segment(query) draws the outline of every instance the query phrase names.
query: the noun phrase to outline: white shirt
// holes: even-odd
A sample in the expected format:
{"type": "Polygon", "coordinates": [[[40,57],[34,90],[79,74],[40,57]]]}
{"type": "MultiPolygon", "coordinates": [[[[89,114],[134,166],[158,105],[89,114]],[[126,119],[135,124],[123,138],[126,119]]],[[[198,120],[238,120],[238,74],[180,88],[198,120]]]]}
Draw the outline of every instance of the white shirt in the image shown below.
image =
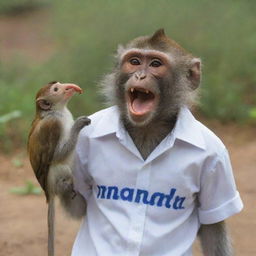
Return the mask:
{"type": "Polygon", "coordinates": [[[196,237],[200,224],[211,224],[221,221],[238,212],[242,209],[243,205],[236,188],[228,153],[222,142],[207,128],[195,119],[187,108],[183,108],[180,112],[174,129],[144,161],[127,132],[121,124],[117,107],[112,107],[95,113],[90,117],[92,121],[90,126],[82,130],[79,137],[76,153],[75,185],[77,190],[87,199],[87,214],[81,226],[73,247],[72,256],[185,256],[192,255],[192,245],[196,237]]]}

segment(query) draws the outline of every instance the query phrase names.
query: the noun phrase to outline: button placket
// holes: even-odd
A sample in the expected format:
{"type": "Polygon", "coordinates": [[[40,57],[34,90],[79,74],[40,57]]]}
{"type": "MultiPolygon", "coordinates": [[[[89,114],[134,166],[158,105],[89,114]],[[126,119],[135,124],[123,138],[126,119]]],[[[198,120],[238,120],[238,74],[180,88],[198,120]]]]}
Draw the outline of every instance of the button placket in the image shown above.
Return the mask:
{"type": "MultiPolygon", "coordinates": [[[[131,225],[128,235],[128,239],[129,243],[128,247],[127,256],[139,256],[140,252],[140,249],[143,237],[145,221],[147,209],[148,205],[141,202],[138,203],[134,202],[133,209],[133,211],[131,225]]],[[[136,189],[137,188],[148,190],[150,183],[150,178],[151,164],[146,164],[148,165],[144,165],[141,169],[138,170],[136,185],[136,189]]]]}

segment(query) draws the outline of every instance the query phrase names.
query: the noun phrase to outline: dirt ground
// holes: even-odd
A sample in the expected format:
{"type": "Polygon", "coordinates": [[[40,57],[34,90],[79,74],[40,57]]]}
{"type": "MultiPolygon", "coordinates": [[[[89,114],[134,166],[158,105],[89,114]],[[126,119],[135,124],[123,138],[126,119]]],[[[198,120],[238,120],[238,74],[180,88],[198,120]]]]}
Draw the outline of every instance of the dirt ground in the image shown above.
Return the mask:
{"type": "MultiPolygon", "coordinates": [[[[8,191],[13,187],[23,185],[25,180],[31,180],[37,184],[29,164],[25,152],[19,152],[11,156],[0,155],[0,200],[1,204],[0,213],[0,256],[22,256],[26,255],[31,256],[35,255],[42,256],[46,256],[47,240],[47,234],[46,215],[47,211],[44,196],[20,196],[12,194],[8,191]],[[17,167],[13,162],[14,159],[21,159],[23,166],[17,167]]],[[[256,129],[235,126],[231,125],[225,126],[212,122],[207,124],[224,142],[229,150],[234,169],[237,184],[245,206],[243,211],[239,214],[230,218],[228,221],[229,227],[232,234],[236,255],[248,256],[252,256],[256,255],[255,239],[256,235],[256,212],[255,208],[256,188],[255,184],[256,148],[256,140],[255,133],[256,129]]],[[[71,250],[75,235],[79,227],[79,223],[68,219],[58,206],[57,210],[56,247],[56,255],[62,256],[69,255],[71,250]]],[[[195,255],[201,255],[197,244],[195,247],[195,255]]]]}

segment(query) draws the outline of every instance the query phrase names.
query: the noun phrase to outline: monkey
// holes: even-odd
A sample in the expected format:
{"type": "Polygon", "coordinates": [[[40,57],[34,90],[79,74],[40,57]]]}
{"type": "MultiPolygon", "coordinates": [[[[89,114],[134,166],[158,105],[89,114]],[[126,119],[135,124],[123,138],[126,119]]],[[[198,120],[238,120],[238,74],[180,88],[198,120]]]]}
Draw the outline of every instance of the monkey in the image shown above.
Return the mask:
{"type": "MultiPolygon", "coordinates": [[[[144,159],[146,159],[154,149],[167,135],[174,128],[178,112],[183,105],[192,106],[198,95],[197,89],[200,83],[201,73],[201,60],[189,53],[177,43],[166,36],[164,30],[160,28],[151,38],[143,37],[138,38],[127,45],[127,48],[119,48],[118,54],[119,62],[118,71],[109,77],[104,83],[105,89],[104,93],[110,98],[114,95],[115,104],[119,107],[124,125],[144,159]],[[111,84],[116,84],[115,89],[111,84]]],[[[226,226],[224,221],[210,225],[202,225],[200,232],[199,232],[204,254],[208,256],[227,256],[232,255],[231,243],[227,235],[226,226]]]]}
{"type": "MultiPolygon", "coordinates": [[[[177,43],[166,36],[164,30],[160,29],[150,38],[144,37],[140,37],[129,43],[126,48],[119,48],[118,52],[119,64],[117,72],[113,74],[105,80],[104,85],[105,89],[104,93],[110,98],[114,95],[115,104],[119,107],[124,125],[144,159],[146,159],[155,148],[174,128],[178,112],[183,105],[192,106],[198,95],[197,89],[200,83],[201,73],[201,60],[189,53],[177,43]],[[115,89],[111,84],[116,84],[115,89]]],[[[228,256],[232,255],[231,243],[227,236],[226,223],[223,221],[218,223],[209,225],[202,225],[201,230],[199,232],[204,255],[211,256],[228,256]]]]}
{"type": "Polygon", "coordinates": [[[80,211],[76,210],[76,214],[70,215],[76,218],[81,217],[84,213],[85,204],[80,194],[72,194],[73,186],[72,188],[73,179],[72,175],[73,153],[77,140],[78,134],[83,127],[90,124],[90,119],[85,116],[80,117],[74,122],[71,112],[65,107],[75,92],[82,93],[82,89],[78,86],[74,84],[65,83],[61,83],[54,81],[41,88],[36,95],[36,114],[32,124],[28,139],[28,151],[31,165],[34,171],[35,175],[45,194],[46,200],[48,204],[48,256],[54,256],[54,217],[55,213],[54,206],[54,198],[57,194],[60,198],[69,197],[71,201],[79,201],[80,211]]]}
{"type": "MultiPolygon", "coordinates": [[[[138,158],[132,158],[135,163],[141,156],[140,166],[152,161],[154,154],[167,138],[175,138],[172,150],[178,150],[180,146],[186,152],[178,159],[173,159],[178,165],[192,156],[204,154],[206,146],[212,150],[212,137],[217,148],[221,148],[223,156],[214,147],[214,154],[202,157],[203,164],[212,159],[207,169],[207,174],[203,173],[197,179],[201,180],[212,171],[212,167],[228,172],[227,186],[229,190],[228,194],[236,201],[238,206],[232,208],[228,217],[238,212],[243,208],[239,196],[234,196],[237,192],[233,180],[232,171],[227,166],[223,167],[222,156],[225,163],[229,161],[223,144],[208,129],[193,118],[189,119],[192,123],[186,123],[185,127],[180,124],[185,112],[191,114],[188,109],[193,107],[198,100],[201,77],[201,59],[195,56],[186,50],[175,41],[166,35],[163,29],[159,29],[151,36],[144,36],[136,38],[125,45],[118,47],[113,71],[105,76],[101,83],[101,90],[110,105],[115,106],[103,110],[89,116],[92,120],[91,131],[94,131],[94,138],[86,130],[82,130],[77,145],[76,156],[88,164],[82,166],[76,165],[75,177],[80,173],[90,177],[89,184],[93,189],[87,204],[86,226],[80,228],[80,234],[75,243],[72,256],[86,254],[86,249],[82,249],[85,241],[79,240],[83,237],[96,236],[94,231],[99,228],[98,223],[108,225],[101,233],[108,231],[103,237],[111,234],[112,226],[116,237],[124,239],[126,232],[121,233],[121,225],[117,216],[123,209],[122,221],[127,216],[127,222],[131,221],[128,211],[128,203],[133,200],[132,195],[134,189],[130,188],[126,183],[134,178],[124,178],[142,167],[134,167],[131,163],[133,169],[129,170],[130,162],[126,168],[126,173],[119,173],[114,159],[121,158],[124,162],[126,157],[131,159],[131,152],[138,158]],[[114,193],[111,208],[114,212],[116,202],[123,198],[125,210],[118,204],[118,210],[112,220],[109,210],[104,208],[103,200],[110,199],[113,191],[114,193]],[[104,185],[111,183],[103,174],[108,173],[114,177],[113,182],[124,185],[124,191],[129,192],[129,197],[118,193],[119,186],[110,186],[106,197],[108,187],[104,185]],[[205,145],[199,145],[192,137],[195,129],[201,137],[203,133],[205,145]],[[177,128],[190,135],[185,142],[176,137],[178,132],[177,128]],[[105,164],[92,162],[95,158],[95,154],[100,154],[105,164]],[[103,218],[96,221],[93,216],[100,217],[102,212],[103,218]],[[114,152],[113,158],[110,153],[105,154],[103,150],[114,152]],[[93,228],[93,233],[86,230],[93,228]],[[116,130],[116,137],[112,134],[116,130]],[[89,147],[91,154],[87,154],[89,147]],[[125,152],[124,147],[130,150],[125,152]],[[107,125],[111,127],[104,130],[107,125]]],[[[223,216],[214,219],[214,221],[205,220],[199,221],[199,216],[208,202],[208,188],[203,189],[207,199],[204,203],[200,190],[205,186],[214,186],[210,183],[205,185],[200,183],[197,191],[187,195],[193,202],[188,205],[193,205],[194,213],[199,215],[194,218],[199,228],[194,231],[199,235],[204,256],[233,256],[232,247],[223,216]]],[[[105,248],[110,248],[108,252],[100,252],[101,247],[94,243],[96,253],[90,255],[106,254],[115,255],[114,243],[105,248]]],[[[166,163],[173,157],[169,151],[162,154],[158,164],[165,159],[166,163]]],[[[187,168],[194,168],[196,172],[203,169],[193,162],[193,157],[187,168]]],[[[178,254],[174,248],[175,255],[191,255],[191,243],[188,250],[178,254]]],[[[71,212],[72,207],[70,198],[65,198],[65,203],[71,212]]],[[[162,255],[156,251],[156,246],[150,250],[150,255],[162,255]]],[[[136,255],[149,255],[148,251],[136,251],[136,255]]],[[[178,205],[174,203],[174,208],[187,209],[182,203],[178,205]]],[[[147,230],[151,237],[158,238],[148,226],[147,230]]],[[[153,205],[155,201],[147,201],[144,196],[143,204],[153,205]]],[[[191,179],[186,177],[181,184],[181,188],[191,179]]],[[[170,254],[165,243],[163,255],[170,254]]],[[[161,176],[160,180],[165,187],[168,182],[161,176]]],[[[94,248],[88,244],[84,247],[94,252],[94,248]]],[[[187,200],[186,197],[177,196],[176,200],[187,200]]],[[[83,187],[76,186],[77,191],[82,193],[83,187]]],[[[159,200],[158,207],[162,206],[164,202],[159,200]]],[[[224,195],[226,202],[232,199],[224,195]]],[[[144,188],[143,193],[148,196],[148,192],[144,188]]],[[[140,198],[136,197],[136,203],[140,203],[140,198]]],[[[158,192],[152,195],[164,195],[158,192]]],[[[129,228],[133,228],[132,224],[127,224],[129,228]]],[[[135,248],[144,249],[141,245],[135,248]]],[[[171,191],[167,198],[171,199],[171,191]]],[[[153,170],[157,173],[161,170],[153,170]]],[[[168,232],[164,228],[166,236],[168,232]]],[[[122,243],[128,243],[128,239],[122,243]]],[[[186,226],[186,230],[191,228],[186,226]]]]}

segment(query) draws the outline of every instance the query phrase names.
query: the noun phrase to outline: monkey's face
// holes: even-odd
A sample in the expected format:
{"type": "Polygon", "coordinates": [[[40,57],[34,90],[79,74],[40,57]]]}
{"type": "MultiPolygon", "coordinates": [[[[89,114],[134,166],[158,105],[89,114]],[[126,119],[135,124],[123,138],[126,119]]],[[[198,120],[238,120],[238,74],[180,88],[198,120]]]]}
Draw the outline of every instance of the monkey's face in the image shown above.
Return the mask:
{"type": "Polygon", "coordinates": [[[37,106],[42,110],[49,110],[62,108],[64,107],[75,92],[82,93],[82,89],[78,86],[74,84],[62,84],[58,82],[51,82],[40,90],[37,95],[36,100],[37,106]]]}
{"type": "Polygon", "coordinates": [[[126,46],[119,46],[117,52],[117,62],[116,69],[102,81],[102,91],[110,103],[118,105],[123,121],[134,126],[146,126],[152,123],[160,121],[168,122],[175,119],[179,110],[183,106],[189,106],[194,103],[197,95],[197,89],[200,83],[201,69],[201,63],[200,59],[193,56],[172,39],[166,36],[163,29],[160,29],[151,36],[144,36],[136,38],[128,43],[126,46]]]}
{"type": "Polygon", "coordinates": [[[59,103],[68,101],[73,95],[75,92],[82,93],[82,89],[78,86],[74,84],[72,84],[66,83],[62,84],[58,82],[54,84],[49,88],[49,98],[51,98],[51,101],[56,103],[57,104],[59,103]]]}
{"type": "Polygon", "coordinates": [[[171,66],[168,55],[154,50],[138,50],[130,50],[122,56],[120,65],[121,65],[120,75],[118,81],[119,96],[121,96],[125,102],[125,111],[129,121],[138,126],[146,125],[153,120],[155,116],[159,111],[160,102],[165,99],[164,91],[167,93],[165,89],[166,79],[170,80],[171,72],[171,66]]]}

